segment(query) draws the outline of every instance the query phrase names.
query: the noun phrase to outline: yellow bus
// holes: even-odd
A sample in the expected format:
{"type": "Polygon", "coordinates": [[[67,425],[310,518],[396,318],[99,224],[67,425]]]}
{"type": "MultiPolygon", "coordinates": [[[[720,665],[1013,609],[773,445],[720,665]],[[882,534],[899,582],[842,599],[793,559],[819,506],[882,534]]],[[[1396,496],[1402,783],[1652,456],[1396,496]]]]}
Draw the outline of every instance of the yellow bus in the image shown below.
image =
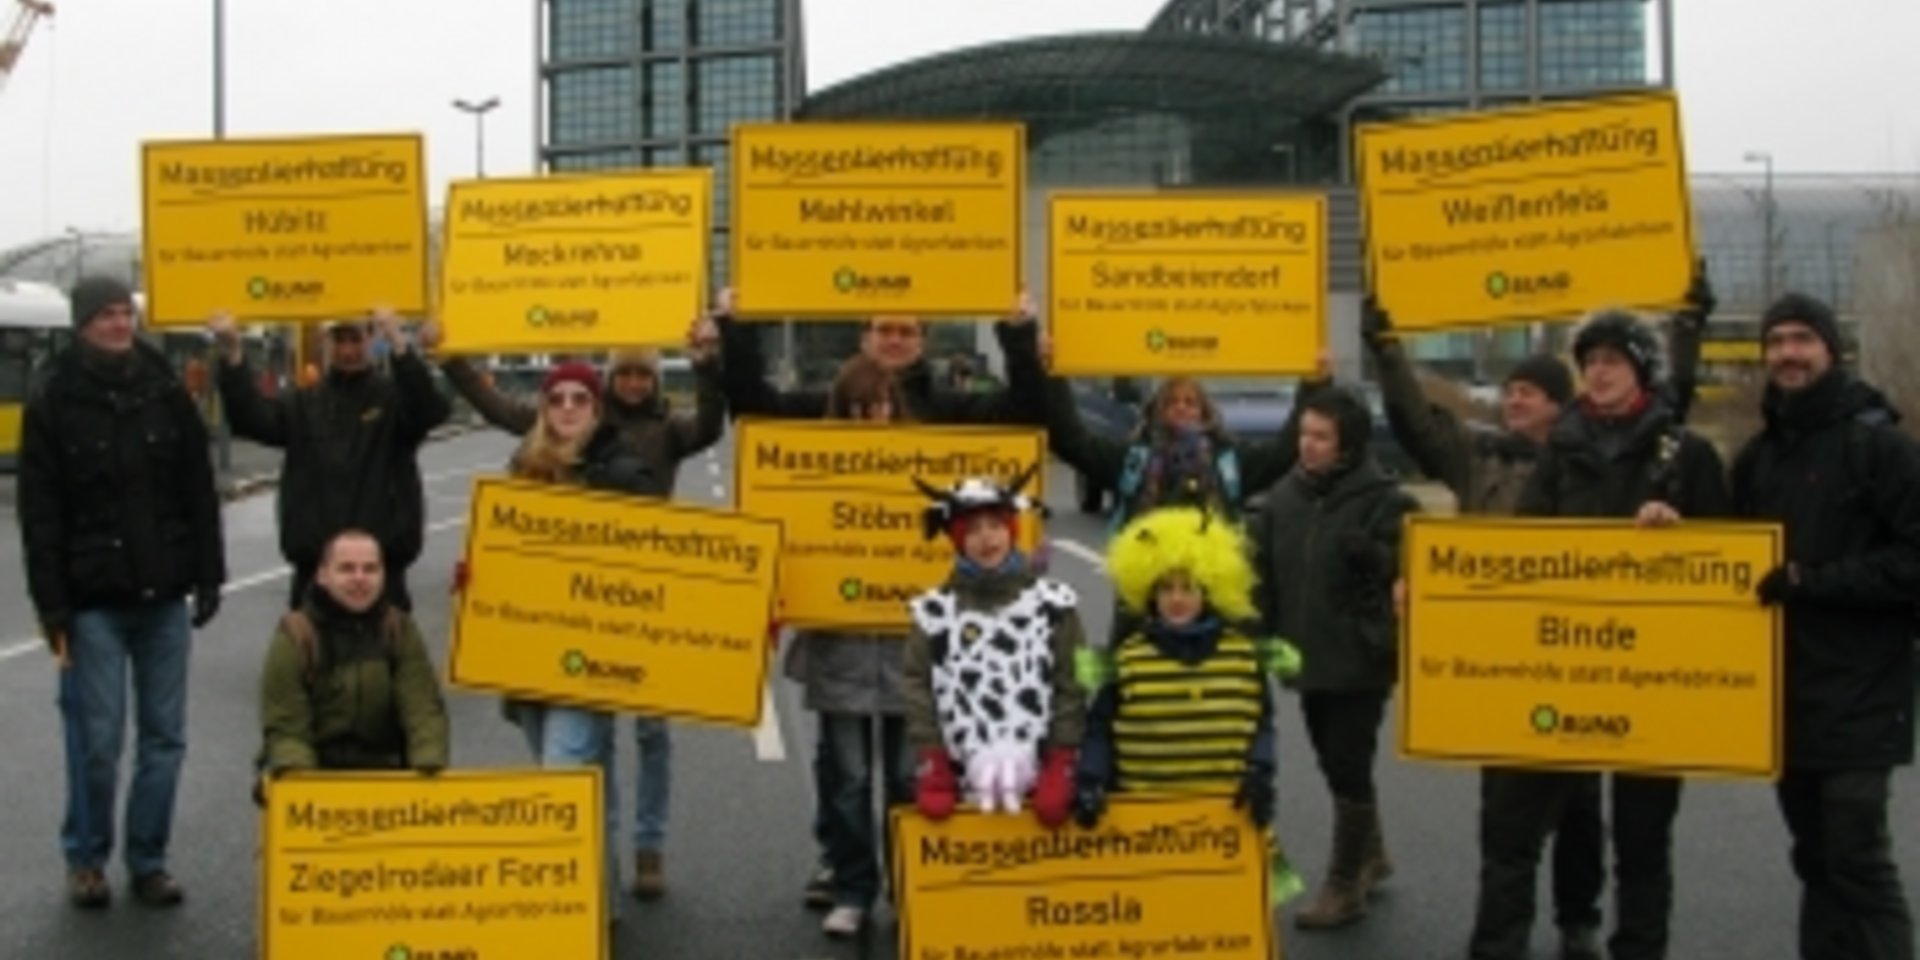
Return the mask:
{"type": "Polygon", "coordinates": [[[22,281],[0,280],[0,471],[11,472],[17,469],[23,412],[36,368],[70,336],[71,327],[67,297],[53,286],[22,281]]]}

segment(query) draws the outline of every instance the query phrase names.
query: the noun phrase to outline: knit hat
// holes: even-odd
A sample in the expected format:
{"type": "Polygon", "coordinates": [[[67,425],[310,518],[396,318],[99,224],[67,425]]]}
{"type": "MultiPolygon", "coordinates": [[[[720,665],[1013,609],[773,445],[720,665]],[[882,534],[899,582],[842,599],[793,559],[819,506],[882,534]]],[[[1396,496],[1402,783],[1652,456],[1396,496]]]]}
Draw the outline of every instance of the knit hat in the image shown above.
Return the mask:
{"type": "Polygon", "coordinates": [[[1790,292],[1777,299],[1762,315],[1759,334],[1763,342],[1772,329],[1784,323],[1800,323],[1809,327],[1826,345],[1836,364],[1843,356],[1842,342],[1836,315],[1831,307],[1817,298],[1798,292],[1790,292]]]}
{"type": "Polygon", "coordinates": [[[1573,398],[1574,392],[1571,373],[1562,361],[1548,354],[1534,354],[1524,359],[1509,372],[1505,383],[1523,382],[1537,387],[1555,403],[1564,407],[1573,398]]]}
{"type": "Polygon", "coordinates": [[[608,366],[609,376],[614,372],[624,368],[640,367],[657,374],[661,365],[661,356],[659,350],[652,348],[631,348],[611,351],[608,366]]]}
{"type": "Polygon", "coordinates": [[[134,306],[133,292],[127,285],[112,277],[95,275],[82,278],[74,285],[69,295],[72,324],[76,330],[84,328],[108,308],[118,305],[134,306]]]}
{"type": "Polygon", "coordinates": [[[1109,544],[1106,565],[1119,599],[1130,611],[1145,615],[1152,610],[1153,592],[1162,579],[1175,572],[1185,573],[1205,594],[1210,608],[1229,620],[1251,620],[1257,613],[1252,597],[1256,577],[1248,560],[1249,548],[1237,524],[1193,507],[1167,507],[1150,512],[1127,525],[1109,544]]]}
{"type": "Polygon", "coordinates": [[[562,383],[572,383],[582,386],[594,399],[596,403],[600,402],[602,391],[600,379],[595,370],[588,364],[577,361],[569,361],[550,368],[543,379],[541,389],[543,395],[549,392],[556,386],[562,383]]]}
{"type": "Polygon", "coordinates": [[[932,539],[944,534],[951,540],[957,552],[961,550],[967,530],[974,518],[983,514],[998,516],[1016,539],[1019,532],[1019,515],[1023,512],[1033,512],[1043,517],[1048,513],[1045,506],[1020,492],[1038,471],[1037,463],[1006,487],[988,478],[965,478],[945,491],[938,490],[918,478],[913,481],[933,502],[924,512],[923,523],[926,538],[932,539]]]}
{"type": "Polygon", "coordinates": [[[1637,381],[1642,389],[1650,388],[1656,383],[1659,372],[1659,345],[1651,330],[1631,313],[1610,309],[1597,314],[1582,325],[1574,340],[1573,351],[1576,363],[1584,371],[1588,354],[1597,347],[1610,347],[1626,357],[1635,370],[1637,381]]]}

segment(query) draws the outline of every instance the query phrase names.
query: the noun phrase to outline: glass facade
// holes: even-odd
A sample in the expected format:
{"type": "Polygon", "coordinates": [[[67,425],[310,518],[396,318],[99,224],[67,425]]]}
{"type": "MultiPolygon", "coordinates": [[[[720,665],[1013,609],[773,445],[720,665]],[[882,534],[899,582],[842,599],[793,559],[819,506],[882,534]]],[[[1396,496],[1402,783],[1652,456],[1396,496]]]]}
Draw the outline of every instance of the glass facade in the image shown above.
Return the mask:
{"type": "Polygon", "coordinates": [[[1646,83],[1644,5],[1638,0],[1571,0],[1540,5],[1539,54],[1542,84],[1549,89],[1598,88],[1638,85],[1646,83]]]}
{"type": "Polygon", "coordinates": [[[1392,74],[1381,91],[1394,94],[1440,94],[1459,97],[1467,90],[1468,65],[1467,32],[1467,11],[1462,7],[1439,6],[1395,11],[1357,14],[1354,22],[1355,52],[1384,60],[1392,74]]]}
{"type": "Polygon", "coordinates": [[[735,123],[786,119],[804,91],[799,0],[542,0],[542,162],[555,171],[702,164],[716,168],[712,279],[717,287],[728,281],[726,246],[728,231],[726,144],[735,123]]]}

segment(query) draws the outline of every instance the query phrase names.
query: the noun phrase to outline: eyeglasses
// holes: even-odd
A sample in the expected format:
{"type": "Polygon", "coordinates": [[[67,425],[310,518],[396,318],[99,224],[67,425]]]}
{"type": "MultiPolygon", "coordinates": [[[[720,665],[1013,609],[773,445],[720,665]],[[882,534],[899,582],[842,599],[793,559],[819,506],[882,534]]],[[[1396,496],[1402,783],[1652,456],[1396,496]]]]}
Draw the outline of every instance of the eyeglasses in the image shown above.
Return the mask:
{"type": "Polygon", "coordinates": [[[651,369],[644,367],[631,366],[618,368],[613,371],[613,376],[617,378],[626,377],[649,379],[654,378],[654,373],[651,369]]]}
{"type": "Polygon", "coordinates": [[[548,406],[556,408],[591,407],[593,403],[593,395],[585,390],[555,390],[548,393],[546,399],[548,406]]]}

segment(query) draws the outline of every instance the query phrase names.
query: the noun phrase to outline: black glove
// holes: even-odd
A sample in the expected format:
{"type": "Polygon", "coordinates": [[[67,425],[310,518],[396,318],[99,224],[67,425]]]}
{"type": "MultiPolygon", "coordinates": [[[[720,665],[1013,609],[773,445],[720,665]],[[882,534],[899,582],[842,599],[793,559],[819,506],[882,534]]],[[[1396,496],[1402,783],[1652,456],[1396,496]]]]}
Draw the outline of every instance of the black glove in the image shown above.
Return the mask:
{"type": "Polygon", "coordinates": [[[1249,765],[1234,799],[1234,808],[1246,810],[1256,826],[1263,830],[1270,827],[1275,817],[1277,800],[1273,784],[1273,772],[1262,764],[1249,765]]]}
{"type": "Polygon", "coordinates": [[[1076,790],[1074,801],[1074,818],[1081,828],[1091,829],[1095,827],[1107,809],[1107,792],[1104,784],[1091,778],[1082,777],[1077,779],[1076,790]]]}
{"type": "Polygon", "coordinates": [[[192,627],[197,630],[203,628],[213,620],[219,611],[222,600],[221,588],[217,586],[203,586],[195,589],[192,602],[193,612],[191,620],[192,627]]]}
{"type": "Polygon", "coordinates": [[[1798,589],[1796,570],[1792,564],[1786,564],[1775,568],[1761,580],[1756,589],[1756,595],[1762,604],[1768,606],[1780,605],[1791,599],[1798,589]]]}
{"type": "Polygon", "coordinates": [[[1363,301],[1361,315],[1361,336],[1370,347],[1377,347],[1387,340],[1392,327],[1390,315],[1382,308],[1374,297],[1370,295],[1363,301]]]}
{"type": "Polygon", "coordinates": [[[1717,307],[1717,299],[1706,271],[1705,261],[1702,259],[1697,262],[1693,278],[1686,294],[1687,306],[1677,316],[1683,320],[1700,325],[1704,325],[1717,307]]]}

